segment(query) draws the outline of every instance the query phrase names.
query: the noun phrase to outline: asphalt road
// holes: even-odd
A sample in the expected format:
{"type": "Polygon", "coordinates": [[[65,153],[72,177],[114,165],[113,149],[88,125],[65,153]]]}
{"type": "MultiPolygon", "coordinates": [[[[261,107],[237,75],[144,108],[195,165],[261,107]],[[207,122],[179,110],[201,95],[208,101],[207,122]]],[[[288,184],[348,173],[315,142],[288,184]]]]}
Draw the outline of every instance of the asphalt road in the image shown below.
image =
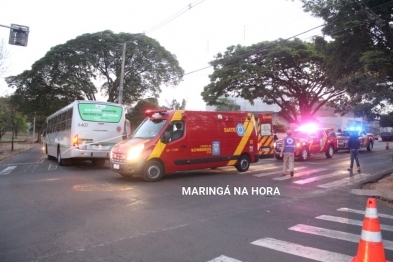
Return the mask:
{"type": "MultiPolygon", "coordinates": [[[[105,167],[94,167],[88,162],[81,162],[71,166],[57,166],[56,162],[47,160],[38,147],[25,153],[0,163],[0,261],[223,261],[227,262],[242,261],[348,261],[356,255],[361,232],[367,197],[350,194],[350,190],[366,182],[378,179],[393,172],[392,161],[393,151],[385,149],[385,143],[377,142],[372,152],[363,151],[359,154],[363,173],[350,175],[348,171],[349,157],[348,152],[339,152],[329,159],[322,155],[313,156],[307,162],[296,161],[295,178],[281,176],[282,162],[272,159],[263,159],[244,173],[238,173],[235,168],[221,168],[214,170],[202,170],[168,175],[161,182],[149,183],[139,179],[125,179],[105,167]]],[[[378,211],[387,259],[393,260],[393,210],[378,200],[378,211]]]]}

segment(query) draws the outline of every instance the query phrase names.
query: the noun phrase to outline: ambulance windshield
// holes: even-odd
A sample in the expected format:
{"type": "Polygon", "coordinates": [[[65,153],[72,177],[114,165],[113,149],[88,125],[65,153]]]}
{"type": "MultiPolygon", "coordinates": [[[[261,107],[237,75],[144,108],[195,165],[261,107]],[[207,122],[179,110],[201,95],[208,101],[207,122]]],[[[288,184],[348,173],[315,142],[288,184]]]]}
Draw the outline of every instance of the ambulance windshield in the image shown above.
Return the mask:
{"type": "Polygon", "coordinates": [[[167,121],[166,119],[147,119],[139,125],[139,126],[135,131],[132,136],[132,138],[137,138],[150,139],[156,137],[160,132],[167,121]]]}

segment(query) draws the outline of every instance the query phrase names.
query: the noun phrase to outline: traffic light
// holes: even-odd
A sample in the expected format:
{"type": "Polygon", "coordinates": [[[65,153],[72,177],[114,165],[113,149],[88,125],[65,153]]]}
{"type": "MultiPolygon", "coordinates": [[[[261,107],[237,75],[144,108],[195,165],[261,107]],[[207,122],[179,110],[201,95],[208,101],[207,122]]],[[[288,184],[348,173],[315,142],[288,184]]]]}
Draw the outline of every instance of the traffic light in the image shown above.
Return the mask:
{"type": "Polygon", "coordinates": [[[20,25],[12,24],[11,24],[9,40],[9,44],[13,45],[26,46],[27,46],[28,41],[29,27],[20,25]]]}

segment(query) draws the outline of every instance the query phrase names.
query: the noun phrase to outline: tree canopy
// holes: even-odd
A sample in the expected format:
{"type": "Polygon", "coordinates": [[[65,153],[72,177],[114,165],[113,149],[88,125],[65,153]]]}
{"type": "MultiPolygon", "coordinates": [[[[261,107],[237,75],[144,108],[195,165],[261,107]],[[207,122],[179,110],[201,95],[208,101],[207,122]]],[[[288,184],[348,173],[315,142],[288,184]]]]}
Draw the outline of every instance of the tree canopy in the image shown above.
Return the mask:
{"type": "Polygon", "coordinates": [[[329,36],[334,40],[328,43],[329,54],[326,65],[326,74],[339,86],[344,87],[350,96],[354,110],[358,116],[373,118],[385,104],[393,102],[392,90],[393,74],[393,26],[393,2],[389,0],[331,1],[309,0],[301,0],[305,11],[323,19],[326,23],[323,29],[324,34],[329,36]]]}
{"type": "Polygon", "coordinates": [[[201,97],[210,105],[218,104],[218,97],[242,97],[252,103],[254,99],[259,98],[266,104],[276,104],[282,109],[281,114],[288,122],[297,123],[312,120],[317,110],[330,102],[332,106],[344,98],[345,90],[336,88],[325,73],[323,45],[313,42],[306,42],[299,39],[289,40],[280,39],[275,41],[259,43],[248,47],[236,46],[230,46],[224,54],[219,53],[211,64],[214,68],[213,74],[209,76],[211,83],[205,87],[201,97]]]}

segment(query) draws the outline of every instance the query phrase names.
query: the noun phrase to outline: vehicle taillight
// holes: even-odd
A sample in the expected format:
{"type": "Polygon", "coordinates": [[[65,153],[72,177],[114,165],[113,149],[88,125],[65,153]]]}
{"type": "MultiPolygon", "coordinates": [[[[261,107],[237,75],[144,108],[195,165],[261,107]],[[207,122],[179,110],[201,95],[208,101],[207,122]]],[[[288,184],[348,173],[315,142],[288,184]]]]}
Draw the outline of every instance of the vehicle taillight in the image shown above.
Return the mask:
{"type": "Polygon", "coordinates": [[[78,146],[79,142],[78,141],[78,135],[75,135],[73,139],[73,146],[78,146]]]}

